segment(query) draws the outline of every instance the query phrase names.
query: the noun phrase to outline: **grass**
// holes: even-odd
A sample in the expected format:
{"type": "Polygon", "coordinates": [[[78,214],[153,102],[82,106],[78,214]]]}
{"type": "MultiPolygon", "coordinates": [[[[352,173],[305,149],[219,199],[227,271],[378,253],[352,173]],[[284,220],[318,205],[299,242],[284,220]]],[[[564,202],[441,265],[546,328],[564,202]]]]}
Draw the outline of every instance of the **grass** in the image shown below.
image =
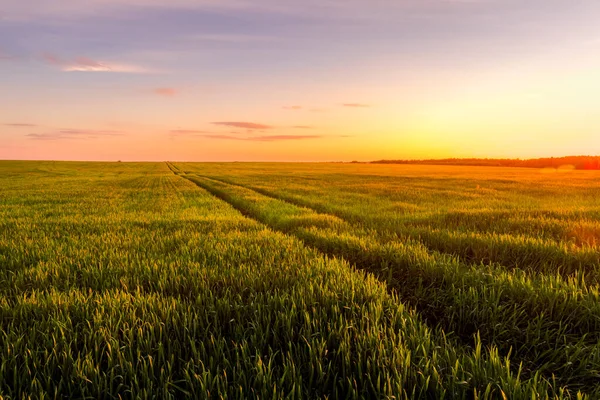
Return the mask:
{"type": "Polygon", "coordinates": [[[0,162],[0,395],[4,398],[184,398],[541,398],[599,398],[600,303],[598,297],[595,231],[599,206],[594,186],[600,175],[584,172],[541,178],[511,170],[483,168],[489,174],[455,167],[344,165],[0,162]],[[439,248],[433,239],[415,234],[414,228],[449,235],[464,234],[465,244],[503,257],[466,256],[454,247],[439,248]],[[532,245],[527,259],[518,258],[526,242],[538,240],[554,252],[532,245]],[[562,236],[571,229],[589,236],[585,243],[562,236]],[[497,194],[478,197],[468,189],[478,185],[497,194]],[[494,228],[484,218],[504,220],[510,209],[510,219],[494,228]],[[506,242],[489,240],[493,235],[510,237],[506,242]],[[502,262],[512,253],[518,262],[502,262]]]}
{"type": "Polygon", "coordinates": [[[542,372],[550,376],[556,375],[561,383],[587,388],[597,380],[600,361],[599,335],[600,307],[597,291],[557,277],[537,277],[533,279],[513,271],[507,273],[500,267],[470,266],[438,253],[431,253],[420,243],[401,243],[377,238],[377,233],[346,223],[338,218],[262,195],[248,189],[192,176],[188,178],[234,205],[242,211],[277,229],[296,236],[325,253],[344,258],[386,280],[389,287],[399,292],[403,300],[415,306],[427,320],[442,327],[447,332],[454,332],[469,344],[474,335],[480,335],[485,342],[494,344],[506,354],[513,352],[513,360],[524,363],[528,373],[542,372]],[[557,341],[564,341],[565,346],[556,347],[557,341]],[[566,351],[572,346],[578,351],[566,351]],[[532,345],[537,349],[531,353],[532,345]]]}

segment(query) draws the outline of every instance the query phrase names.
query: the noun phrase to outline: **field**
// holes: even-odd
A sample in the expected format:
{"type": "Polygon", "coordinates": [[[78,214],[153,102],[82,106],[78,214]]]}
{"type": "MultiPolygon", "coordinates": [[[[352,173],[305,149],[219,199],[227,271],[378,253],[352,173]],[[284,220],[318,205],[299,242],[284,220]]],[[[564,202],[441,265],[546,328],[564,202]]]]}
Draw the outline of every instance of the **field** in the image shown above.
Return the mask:
{"type": "Polygon", "coordinates": [[[493,399],[600,398],[600,171],[541,171],[536,169],[413,165],[190,163],[98,163],[1,161],[0,166],[0,394],[1,398],[273,398],[422,398],[493,399]]]}

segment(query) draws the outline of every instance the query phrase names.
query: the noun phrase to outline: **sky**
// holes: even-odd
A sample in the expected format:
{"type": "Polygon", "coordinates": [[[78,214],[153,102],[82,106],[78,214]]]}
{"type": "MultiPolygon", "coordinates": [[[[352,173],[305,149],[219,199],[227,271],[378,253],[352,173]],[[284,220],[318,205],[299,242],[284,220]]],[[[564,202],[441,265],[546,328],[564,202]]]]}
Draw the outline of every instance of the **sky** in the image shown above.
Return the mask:
{"type": "Polygon", "coordinates": [[[600,155],[600,0],[313,0],[0,0],[0,159],[199,161],[336,161],[462,157],[528,158],[571,155],[600,155]]]}

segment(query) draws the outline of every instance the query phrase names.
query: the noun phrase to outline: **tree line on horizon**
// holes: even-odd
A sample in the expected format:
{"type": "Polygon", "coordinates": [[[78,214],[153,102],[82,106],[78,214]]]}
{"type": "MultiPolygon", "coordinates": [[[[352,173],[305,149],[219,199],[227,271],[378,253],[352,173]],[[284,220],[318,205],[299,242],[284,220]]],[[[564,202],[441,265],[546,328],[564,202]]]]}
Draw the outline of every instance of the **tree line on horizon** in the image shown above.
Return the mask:
{"type": "Polygon", "coordinates": [[[582,170],[600,170],[600,156],[567,156],[565,157],[557,157],[526,159],[475,158],[456,158],[436,159],[414,160],[380,160],[369,162],[373,164],[411,164],[434,165],[451,165],[474,166],[493,166],[512,167],[535,168],[558,168],[568,166],[575,169],[582,170]]]}

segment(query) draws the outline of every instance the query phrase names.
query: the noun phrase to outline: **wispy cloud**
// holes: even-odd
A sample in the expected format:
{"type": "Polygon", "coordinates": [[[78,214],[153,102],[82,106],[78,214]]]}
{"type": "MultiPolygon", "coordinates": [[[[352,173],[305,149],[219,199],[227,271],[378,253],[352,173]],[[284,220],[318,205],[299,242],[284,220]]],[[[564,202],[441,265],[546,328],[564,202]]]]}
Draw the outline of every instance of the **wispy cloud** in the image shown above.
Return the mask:
{"type": "Polygon", "coordinates": [[[344,103],[343,105],[344,107],[361,108],[367,108],[371,107],[371,106],[367,104],[355,103],[344,103]]]}
{"type": "Polygon", "coordinates": [[[172,97],[178,94],[179,91],[177,89],[168,87],[160,87],[162,88],[157,88],[153,90],[154,93],[161,96],[168,97],[172,97]]]}
{"type": "Polygon", "coordinates": [[[305,125],[295,125],[297,126],[293,126],[293,128],[298,129],[314,129],[314,127],[305,125]]]}
{"type": "Polygon", "coordinates": [[[222,126],[241,128],[252,130],[269,129],[273,128],[272,126],[264,124],[248,122],[214,122],[211,124],[222,126]]]}
{"type": "Polygon", "coordinates": [[[125,73],[147,73],[151,71],[144,68],[134,65],[110,62],[99,61],[84,57],[79,57],[70,60],[66,60],[49,53],[43,54],[43,60],[48,64],[57,67],[61,70],[67,72],[102,72],[125,73]]]}
{"type": "Polygon", "coordinates": [[[300,110],[304,108],[301,106],[284,106],[283,109],[288,110],[300,110]]]}
{"type": "Polygon", "coordinates": [[[249,137],[243,137],[227,135],[215,134],[211,134],[209,135],[200,135],[203,137],[210,139],[228,140],[247,141],[265,142],[282,141],[302,140],[313,139],[318,139],[324,137],[320,135],[269,135],[249,137]]]}
{"type": "Polygon", "coordinates": [[[102,137],[124,136],[124,132],[114,131],[88,130],[83,129],[64,129],[55,131],[40,133],[32,133],[25,135],[32,140],[54,140],[77,139],[96,139],[102,137]]]}
{"type": "Polygon", "coordinates": [[[15,127],[34,127],[38,126],[36,124],[26,123],[5,123],[4,126],[15,127]]]}

